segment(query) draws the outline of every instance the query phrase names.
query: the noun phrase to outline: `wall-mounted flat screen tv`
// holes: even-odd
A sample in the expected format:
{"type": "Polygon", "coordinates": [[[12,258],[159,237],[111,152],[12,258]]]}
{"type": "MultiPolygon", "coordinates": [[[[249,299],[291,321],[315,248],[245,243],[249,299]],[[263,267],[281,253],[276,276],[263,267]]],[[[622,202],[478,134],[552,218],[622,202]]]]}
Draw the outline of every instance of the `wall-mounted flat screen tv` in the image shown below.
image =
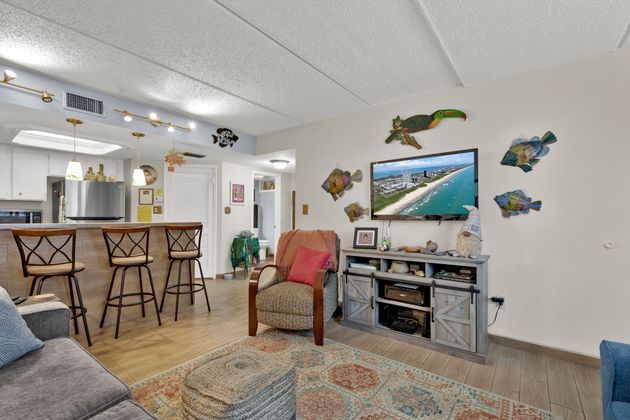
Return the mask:
{"type": "Polygon", "coordinates": [[[384,220],[463,220],[467,218],[468,212],[462,205],[478,206],[478,149],[471,149],[371,163],[371,219],[384,220]]]}

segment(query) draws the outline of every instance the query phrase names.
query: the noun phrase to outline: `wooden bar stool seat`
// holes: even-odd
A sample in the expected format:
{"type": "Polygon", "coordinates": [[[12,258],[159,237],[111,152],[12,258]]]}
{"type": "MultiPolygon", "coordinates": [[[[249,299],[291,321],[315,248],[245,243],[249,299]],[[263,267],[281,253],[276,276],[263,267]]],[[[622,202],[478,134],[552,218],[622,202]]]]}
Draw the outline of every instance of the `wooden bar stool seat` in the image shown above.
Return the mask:
{"type": "Polygon", "coordinates": [[[118,338],[122,307],[142,305],[142,317],[146,316],[145,305],[153,300],[159,326],[162,326],[151,271],[148,265],[155,260],[148,255],[150,226],[143,227],[119,228],[120,227],[102,228],[103,235],[107,248],[110,267],[114,268],[99,328],[103,328],[107,313],[107,309],[111,306],[117,308],[117,316],[115,338],[118,338]],[[127,270],[131,268],[137,268],[140,292],[124,292],[127,270]],[[123,269],[120,281],[119,295],[112,296],[112,292],[118,269],[123,269]],[[151,292],[144,292],[142,271],[143,267],[147,271],[151,292]],[[131,302],[124,302],[123,299],[134,297],[140,298],[131,302]]]}
{"type": "Polygon", "coordinates": [[[73,268],[72,263],[68,263],[49,265],[27,265],[26,269],[30,276],[56,276],[69,275],[73,273],[77,273],[85,270],[86,267],[85,264],[76,261],[73,268]]]}
{"type": "Polygon", "coordinates": [[[75,260],[76,250],[76,228],[65,228],[61,229],[12,229],[12,233],[20,254],[24,278],[32,277],[29,296],[33,296],[35,292],[41,294],[44,281],[52,277],[66,277],[68,282],[70,298],[71,302],[68,306],[72,312],[75,334],[79,334],[78,317],[82,318],[83,325],[88,345],[92,346],[86,315],[87,310],[84,305],[76,273],[85,271],[86,265],[75,260]],[[75,294],[78,301],[75,304],[75,294]]]}
{"type": "Polygon", "coordinates": [[[138,256],[124,257],[116,257],[112,258],[112,265],[121,267],[130,266],[137,266],[145,264],[151,264],[154,260],[152,256],[146,257],[142,255],[138,256]]]}
{"type": "Polygon", "coordinates": [[[203,227],[202,223],[193,225],[164,225],[167,240],[169,261],[170,260],[166,282],[160,306],[160,313],[163,309],[166,294],[176,294],[175,322],[178,318],[179,300],[180,295],[189,293],[192,306],[194,303],[194,294],[203,291],[207,305],[208,311],[211,311],[200,259],[202,255],[201,250],[201,240],[203,227]],[[176,261],[179,262],[177,284],[169,285],[170,276],[173,265],[176,261]],[[189,275],[188,284],[182,282],[182,268],[184,263],[187,263],[189,275]],[[198,264],[201,277],[201,281],[196,283],[193,279],[194,275],[194,261],[198,264]]]}

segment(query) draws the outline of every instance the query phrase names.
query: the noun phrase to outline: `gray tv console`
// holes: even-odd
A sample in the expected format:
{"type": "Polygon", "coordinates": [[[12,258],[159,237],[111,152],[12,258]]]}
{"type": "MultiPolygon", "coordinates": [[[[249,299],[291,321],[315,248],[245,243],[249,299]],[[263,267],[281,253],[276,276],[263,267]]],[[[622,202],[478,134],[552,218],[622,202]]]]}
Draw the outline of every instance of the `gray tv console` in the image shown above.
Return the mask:
{"type": "Polygon", "coordinates": [[[416,344],[481,363],[485,363],[488,341],[487,327],[488,323],[487,266],[489,256],[480,256],[474,259],[405,252],[380,252],[376,250],[344,249],[345,267],[343,274],[343,325],[398,339],[412,344],[416,344]],[[399,307],[403,311],[421,314],[428,313],[428,331],[411,334],[394,330],[383,324],[391,311],[398,311],[399,307]],[[386,298],[384,291],[386,285],[392,286],[396,284],[398,288],[405,285],[423,293],[424,297],[421,305],[386,298]],[[474,282],[447,280],[432,277],[443,269],[453,271],[467,269],[473,272],[474,282]],[[393,261],[403,261],[424,271],[424,276],[407,273],[388,273],[393,261]],[[366,264],[371,260],[378,260],[378,270],[352,267],[357,264],[366,264]]]}

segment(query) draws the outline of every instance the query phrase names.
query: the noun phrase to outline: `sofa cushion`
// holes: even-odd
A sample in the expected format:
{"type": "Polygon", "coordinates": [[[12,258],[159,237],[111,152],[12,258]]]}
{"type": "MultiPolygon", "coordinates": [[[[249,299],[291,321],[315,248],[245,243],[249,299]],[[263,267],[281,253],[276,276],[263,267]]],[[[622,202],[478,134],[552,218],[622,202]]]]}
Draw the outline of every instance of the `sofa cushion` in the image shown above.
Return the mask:
{"type": "Polygon", "coordinates": [[[45,347],[38,351],[31,353],[0,370],[0,393],[2,400],[0,407],[0,418],[7,419],[43,418],[50,419],[74,419],[85,418],[107,409],[132,396],[127,386],[109,372],[76,342],[69,338],[57,338],[46,341],[45,347]]]}
{"type": "Polygon", "coordinates": [[[298,249],[291,267],[288,278],[289,281],[302,283],[314,286],[316,279],[316,274],[318,270],[325,268],[331,256],[331,252],[320,251],[301,246],[298,249]]]}
{"type": "Polygon", "coordinates": [[[630,419],[630,403],[618,401],[613,401],[609,407],[609,412],[605,419],[609,418],[615,420],[619,420],[630,419]]]}
{"type": "Polygon", "coordinates": [[[35,336],[28,327],[6,290],[0,287],[0,368],[6,367],[12,362],[18,359],[28,353],[43,347],[43,342],[35,337],[35,336]]]}
{"type": "Polygon", "coordinates": [[[92,417],[92,420],[130,420],[155,419],[155,417],[150,414],[143,408],[138,405],[134,402],[129,400],[126,400],[92,417]]]}

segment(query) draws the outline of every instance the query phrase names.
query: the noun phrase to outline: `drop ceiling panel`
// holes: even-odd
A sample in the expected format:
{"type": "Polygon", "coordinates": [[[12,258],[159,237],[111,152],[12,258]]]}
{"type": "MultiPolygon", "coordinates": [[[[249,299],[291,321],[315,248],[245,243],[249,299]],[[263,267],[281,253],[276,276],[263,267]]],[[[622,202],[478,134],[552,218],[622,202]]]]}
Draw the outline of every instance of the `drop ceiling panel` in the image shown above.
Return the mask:
{"type": "Polygon", "coordinates": [[[630,18],[630,0],[547,0],[543,1],[505,0],[466,1],[456,0],[433,1],[429,0],[415,0],[420,2],[445,46],[464,85],[471,85],[507,77],[608,52],[616,49],[630,18]]]}
{"type": "Polygon", "coordinates": [[[156,104],[160,107],[175,111],[194,114],[213,124],[230,126],[254,135],[270,132],[297,125],[301,122],[230,95],[148,61],[59,26],[7,5],[0,16],[0,59],[20,65],[60,79],[130,99],[156,104]]]}
{"type": "Polygon", "coordinates": [[[365,104],[345,90],[255,29],[213,1],[190,0],[175,3],[168,0],[139,0],[131,2],[126,0],[86,0],[79,2],[72,0],[49,1],[45,0],[11,0],[10,4],[17,4],[63,25],[197,79],[301,121],[309,121],[356,109],[365,104]]]}
{"type": "Polygon", "coordinates": [[[372,1],[356,0],[291,0],[217,0],[222,4],[321,71],[370,104],[379,103],[437,88],[455,85],[459,82],[424,17],[418,4],[413,1],[387,0],[372,1]]]}

